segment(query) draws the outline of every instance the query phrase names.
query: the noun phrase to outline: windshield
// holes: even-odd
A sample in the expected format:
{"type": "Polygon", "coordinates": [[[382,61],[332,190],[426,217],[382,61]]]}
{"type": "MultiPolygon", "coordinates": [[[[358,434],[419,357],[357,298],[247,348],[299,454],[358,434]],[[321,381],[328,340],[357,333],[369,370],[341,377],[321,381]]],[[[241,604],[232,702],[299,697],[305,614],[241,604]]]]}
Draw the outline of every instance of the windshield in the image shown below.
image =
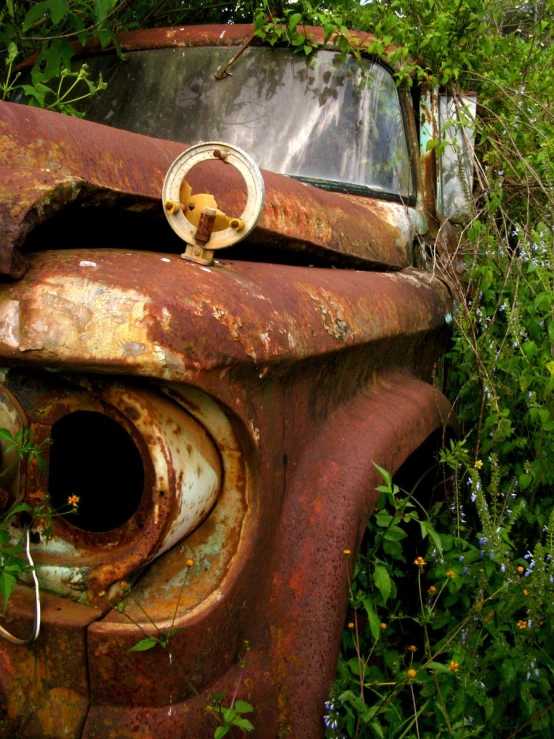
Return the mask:
{"type": "Polygon", "coordinates": [[[218,140],[237,145],[249,153],[262,168],[286,175],[366,187],[377,192],[406,198],[413,195],[412,176],[401,108],[393,77],[383,66],[367,61],[361,63],[351,57],[341,61],[340,55],[330,51],[320,51],[310,60],[294,55],[288,49],[248,48],[230,68],[231,75],[218,82],[213,73],[235,53],[233,47],[191,47],[129,52],[125,63],[113,56],[95,57],[88,62],[94,77],[101,71],[108,84],[106,91],[87,100],[85,110],[88,119],[148,135],[194,144],[203,141],[218,140]]]}

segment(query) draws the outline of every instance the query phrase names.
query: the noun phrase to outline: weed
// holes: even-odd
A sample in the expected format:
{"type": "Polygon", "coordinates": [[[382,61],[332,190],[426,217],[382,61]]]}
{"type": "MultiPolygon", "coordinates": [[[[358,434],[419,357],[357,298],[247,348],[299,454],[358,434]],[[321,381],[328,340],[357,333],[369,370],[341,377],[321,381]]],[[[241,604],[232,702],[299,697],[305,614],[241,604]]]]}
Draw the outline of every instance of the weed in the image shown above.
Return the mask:
{"type": "Polygon", "coordinates": [[[458,485],[471,488],[474,507],[471,517],[458,507],[438,504],[428,512],[420,507],[414,492],[401,491],[383,469],[378,512],[368,523],[368,545],[357,560],[350,586],[351,617],[343,635],[343,649],[326,714],[327,737],[434,737],[439,736],[507,738],[529,723],[536,737],[551,737],[553,729],[549,697],[554,686],[553,633],[551,622],[554,614],[554,513],[531,550],[524,554],[517,553],[512,533],[525,502],[519,493],[504,494],[498,474],[485,484],[480,474],[480,459],[469,465],[465,441],[453,442],[441,455],[441,462],[458,475],[458,485]],[[414,556],[413,524],[420,533],[414,556]]]}

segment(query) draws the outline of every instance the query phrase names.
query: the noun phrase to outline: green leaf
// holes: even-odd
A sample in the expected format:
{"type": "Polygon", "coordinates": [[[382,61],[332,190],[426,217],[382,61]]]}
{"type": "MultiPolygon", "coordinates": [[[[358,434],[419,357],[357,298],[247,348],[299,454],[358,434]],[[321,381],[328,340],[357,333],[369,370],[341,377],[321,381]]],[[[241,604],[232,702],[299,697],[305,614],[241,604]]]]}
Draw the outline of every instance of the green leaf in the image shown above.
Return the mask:
{"type": "Polygon", "coordinates": [[[49,0],[43,0],[33,5],[27,13],[23,22],[22,30],[25,34],[34,23],[45,15],[49,9],[49,0]]]}
{"type": "Polygon", "coordinates": [[[3,441],[16,445],[16,442],[10,431],[4,428],[0,428],[0,440],[3,441]]]}
{"type": "Polygon", "coordinates": [[[391,580],[387,569],[382,565],[375,564],[375,566],[373,575],[375,584],[382,596],[384,603],[387,601],[391,593],[391,580]]]}
{"type": "Polygon", "coordinates": [[[99,22],[105,18],[112,8],[114,4],[115,0],[94,0],[94,9],[96,20],[99,22]]]}
{"type": "Polygon", "coordinates": [[[35,99],[40,107],[44,107],[45,97],[47,94],[52,92],[49,87],[41,83],[38,83],[34,85],[22,85],[22,88],[27,96],[35,99]]]}
{"type": "Polygon", "coordinates": [[[393,526],[388,529],[384,535],[384,538],[389,541],[400,541],[406,538],[408,535],[406,532],[397,526],[393,526]]]}
{"type": "Polygon", "coordinates": [[[235,710],[239,713],[246,713],[251,712],[254,710],[253,706],[249,703],[243,700],[236,700],[234,706],[235,710]]]}
{"type": "Polygon", "coordinates": [[[240,716],[236,716],[233,721],[233,725],[242,730],[249,732],[253,731],[254,727],[252,723],[246,718],[240,716]]]}
{"type": "Polygon", "coordinates": [[[52,44],[49,49],[45,52],[46,66],[45,66],[42,79],[46,82],[52,79],[60,76],[62,59],[60,50],[61,42],[60,40],[55,40],[52,44]]]}
{"type": "Polygon", "coordinates": [[[100,29],[96,31],[96,35],[100,42],[102,48],[106,48],[113,39],[113,32],[109,29],[100,29]]]}
{"type": "Polygon", "coordinates": [[[392,478],[389,472],[384,469],[377,464],[373,461],[372,463],[376,469],[377,469],[385,483],[387,487],[387,490],[382,492],[391,492],[392,488],[392,478]]]}
{"type": "Polygon", "coordinates": [[[527,473],[521,473],[518,478],[520,490],[526,490],[530,485],[533,479],[532,475],[531,475],[527,473]]]}
{"type": "Polygon", "coordinates": [[[442,557],[443,554],[442,543],[439,535],[429,521],[425,520],[420,520],[420,526],[422,538],[424,538],[428,535],[433,542],[437,550],[442,557]]]}
{"type": "Polygon", "coordinates": [[[379,638],[381,631],[380,625],[380,621],[378,617],[373,608],[372,601],[368,598],[364,598],[362,602],[366,611],[368,618],[370,629],[372,636],[375,640],[379,638]]]}
{"type": "Polygon", "coordinates": [[[5,571],[0,572],[0,596],[3,602],[3,615],[6,616],[6,610],[9,599],[12,593],[14,587],[16,583],[16,577],[4,570],[5,571]]]}
{"type": "Polygon", "coordinates": [[[153,637],[147,637],[139,642],[126,651],[132,652],[137,651],[144,651],[149,650],[159,644],[159,640],[153,637]]]}
{"type": "Polygon", "coordinates": [[[11,509],[10,509],[8,513],[10,517],[18,513],[23,512],[30,512],[33,510],[32,507],[25,503],[20,503],[16,505],[11,509]]]}
{"type": "Polygon", "coordinates": [[[370,725],[371,728],[375,734],[375,735],[381,739],[384,739],[385,735],[384,736],[383,730],[380,724],[374,721],[370,725]]]}
{"type": "Polygon", "coordinates": [[[374,517],[375,523],[380,527],[385,528],[389,526],[393,518],[390,514],[385,511],[379,511],[374,517]]]}
{"type": "Polygon", "coordinates": [[[49,6],[52,23],[56,25],[60,22],[69,11],[69,3],[65,0],[48,0],[48,4],[49,6]]]}
{"type": "Polygon", "coordinates": [[[294,13],[290,16],[288,24],[289,29],[292,33],[295,29],[298,24],[302,19],[302,15],[299,13],[294,13]]]}
{"type": "Polygon", "coordinates": [[[432,661],[432,662],[427,663],[426,667],[442,673],[448,673],[450,672],[449,668],[445,665],[444,664],[432,661]]]}
{"type": "Polygon", "coordinates": [[[218,726],[214,733],[214,739],[220,739],[228,734],[231,728],[231,727],[227,725],[227,726],[218,726]]]}
{"type": "Polygon", "coordinates": [[[235,709],[230,707],[227,707],[222,710],[223,719],[226,723],[231,724],[233,721],[236,715],[236,713],[235,709]]]}

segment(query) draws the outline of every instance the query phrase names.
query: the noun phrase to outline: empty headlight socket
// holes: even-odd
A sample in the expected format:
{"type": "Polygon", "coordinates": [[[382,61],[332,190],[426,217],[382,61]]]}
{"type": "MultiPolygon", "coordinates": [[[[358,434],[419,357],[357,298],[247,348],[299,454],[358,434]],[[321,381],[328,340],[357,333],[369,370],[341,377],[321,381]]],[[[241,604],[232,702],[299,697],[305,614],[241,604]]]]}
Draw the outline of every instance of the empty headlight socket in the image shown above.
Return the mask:
{"type": "Polygon", "coordinates": [[[199,422],[178,405],[152,388],[112,379],[67,378],[11,371],[5,379],[9,394],[15,397],[29,419],[32,438],[39,444],[51,437],[52,444],[44,446],[45,469],[42,473],[35,462],[28,464],[25,498],[30,505],[37,505],[49,495],[51,504],[58,512],[53,522],[51,539],[45,540],[46,523],[38,521],[33,533],[34,551],[41,586],[59,594],[105,607],[105,600],[100,596],[182,540],[204,520],[217,500],[221,484],[221,466],[219,454],[212,440],[199,422]],[[79,497],[76,514],[72,513],[68,498],[79,497]]]}

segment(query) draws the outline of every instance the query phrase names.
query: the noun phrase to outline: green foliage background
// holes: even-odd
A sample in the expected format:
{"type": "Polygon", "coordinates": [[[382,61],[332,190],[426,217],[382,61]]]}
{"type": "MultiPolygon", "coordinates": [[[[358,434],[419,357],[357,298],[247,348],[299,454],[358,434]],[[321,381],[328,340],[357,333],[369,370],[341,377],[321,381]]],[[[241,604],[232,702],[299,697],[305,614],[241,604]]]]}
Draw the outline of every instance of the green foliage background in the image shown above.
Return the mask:
{"type": "MultiPolygon", "coordinates": [[[[553,310],[554,144],[554,0],[395,0],[310,2],[176,2],[172,0],[44,0],[38,2],[7,0],[0,12],[0,89],[5,100],[20,86],[16,64],[36,53],[31,84],[24,90],[34,104],[72,113],[74,73],[69,73],[74,43],[96,37],[102,46],[117,45],[115,33],[138,28],[178,24],[255,21],[258,34],[272,43],[287,43],[308,57],[315,49],[305,26],[321,25],[340,51],[358,53],[347,28],[371,32],[370,52],[386,54],[397,70],[398,85],[438,85],[455,96],[464,91],[476,92],[479,101],[475,157],[475,186],[471,198],[471,218],[461,230],[456,250],[446,254],[430,239],[419,245],[424,263],[450,280],[458,299],[453,319],[453,339],[449,357],[449,394],[462,425],[463,441],[442,452],[443,469],[450,482],[451,497],[424,511],[416,503],[418,493],[395,491],[393,482],[385,478],[381,514],[370,522],[370,536],[350,582],[355,629],[346,629],[337,683],[326,716],[327,736],[436,737],[551,737],[554,733],[550,699],[554,686],[551,567],[554,518],[553,310]],[[411,587],[414,594],[412,606],[394,604],[397,588],[411,587]],[[403,546],[413,539],[411,526],[419,527],[420,546],[415,552],[403,546]],[[427,570],[410,563],[414,552],[427,562],[427,570]],[[54,83],[62,73],[71,81],[63,90],[54,83]]],[[[89,79],[81,72],[92,95],[103,81],[89,79]]]]}

